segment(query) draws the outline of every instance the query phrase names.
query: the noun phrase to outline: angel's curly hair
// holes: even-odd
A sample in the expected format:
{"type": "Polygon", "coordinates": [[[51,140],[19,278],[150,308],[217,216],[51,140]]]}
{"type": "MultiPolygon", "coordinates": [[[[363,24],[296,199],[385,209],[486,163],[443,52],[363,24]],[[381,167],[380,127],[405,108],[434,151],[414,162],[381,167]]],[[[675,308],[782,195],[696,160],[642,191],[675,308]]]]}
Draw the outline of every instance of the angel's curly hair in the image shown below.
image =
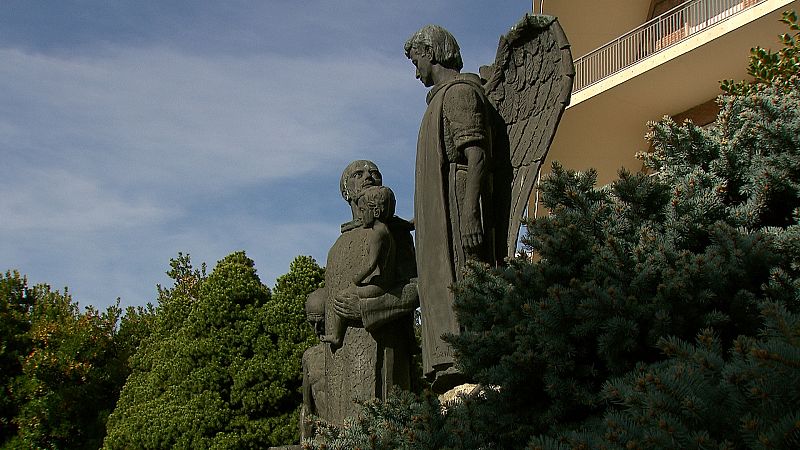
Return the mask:
{"type": "Polygon", "coordinates": [[[406,56],[410,58],[410,51],[412,48],[431,54],[433,62],[447,68],[459,71],[463,68],[463,63],[458,43],[451,33],[442,27],[437,25],[426,25],[412,35],[405,43],[404,48],[406,56]]]}

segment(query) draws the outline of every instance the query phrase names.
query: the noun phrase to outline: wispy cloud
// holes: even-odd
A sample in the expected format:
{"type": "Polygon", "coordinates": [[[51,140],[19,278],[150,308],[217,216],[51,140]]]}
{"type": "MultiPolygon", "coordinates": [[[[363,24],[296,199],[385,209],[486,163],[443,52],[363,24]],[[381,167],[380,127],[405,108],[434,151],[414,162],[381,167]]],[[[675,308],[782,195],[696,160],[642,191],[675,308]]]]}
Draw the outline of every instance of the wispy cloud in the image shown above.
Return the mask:
{"type": "Polygon", "coordinates": [[[116,174],[116,181],[127,186],[168,183],[173,180],[196,189],[216,189],[229,183],[243,183],[280,178],[299,171],[311,171],[340,159],[334,150],[359,147],[358,136],[369,132],[358,116],[363,113],[362,102],[369,96],[382,96],[404,84],[396,68],[374,56],[361,55],[357,64],[333,58],[321,61],[275,56],[205,59],[162,49],[128,49],[109,56],[66,60],[12,50],[0,50],[0,58],[7,62],[0,73],[0,89],[14,93],[15,113],[4,114],[0,145],[12,151],[29,152],[24,158],[36,158],[37,164],[52,164],[72,170],[90,170],[116,174]]]}
{"type": "Polygon", "coordinates": [[[350,212],[338,193],[339,171],[355,158],[373,159],[381,166],[385,182],[397,192],[399,215],[411,216],[416,135],[425,95],[401,49],[405,39],[425,22],[445,25],[460,38],[468,71],[489,62],[498,36],[529,7],[506,2],[488,7],[479,0],[383,2],[359,0],[296,2],[234,0],[230,2],[109,2],[98,0],[52,4],[11,0],[0,4],[0,156],[0,270],[19,268],[35,282],[46,281],[57,287],[68,285],[81,304],[109,305],[119,295],[127,305],[154,300],[156,283],[167,283],[168,260],[180,251],[191,253],[195,261],[212,264],[232,251],[245,249],[255,262],[263,281],[271,284],[297,254],[310,254],[323,264],[327,251],[350,212]]]}
{"type": "Polygon", "coordinates": [[[15,174],[18,178],[13,187],[9,182],[7,193],[0,197],[0,211],[4,211],[0,225],[0,233],[17,232],[28,232],[34,230],[62,231],[75,230],[91,231],[109,228],[120,228],[136,223],[140,225],[162,221],[171,216],[171,212],[146,200],[123,199],[101,189],[102,179],[87,179],[81,176],[69,173],[63,169],[46,168],[39,170],[22,169],[15,174]]]}
{"type": "MultiPolygon", "coordinates": [[[[377,120],[398,106],[388,98],[410,98],[403,89],[420,94],[406,67],[376,55],[359,55],[354,63],[342,58],[308,59],[275,55],[203,58],[164,48],[110,48],[96,55],[67,58],[12,49],[1,49],[0,89],[12,94],[0,113],[0,146],[8,163],[0,167],[0,211],[0,231],[16,239],[18,246],[1,248],[10,265],[31,268],[34,277],[47,265],[40,261],[61,252],[81,254],[59,270],[59,277],[68,272],[82,287],[92,271],[134,260],[148,260],[157,271],[131,267],[133,274],[118,274],[120,295],[137,291],[130,283],[143,283],[136,297],[159,281],[167,262],[178,251],[188,251],[211,264],[232,250],[245,249],[264,260],[258,264],[267,283],[283,272],[294,254],[312,254],[321,260],[336,235],[341,215],[323,226],[323,214],[332,208],[304,208],[296,203],[317,205],[322,198],[348,212],[336,189],[340,169],[354,157],[394,159],[399,145],[411,152],[412,133],[404,144],[388,139],[377,120]],[[49,248],[35,245],[44,232],[56,237],[49,248]],[[383,112],[365,109],[364,102],[387,106],[383,112]],[[286,183],[295,187],[294,198],[287,198],[286,183]],[[238,208],[225,204],[238,201],[238,208]]],[[[95,292],[84,293],[92,298],[103,297],[95,292]]]]}

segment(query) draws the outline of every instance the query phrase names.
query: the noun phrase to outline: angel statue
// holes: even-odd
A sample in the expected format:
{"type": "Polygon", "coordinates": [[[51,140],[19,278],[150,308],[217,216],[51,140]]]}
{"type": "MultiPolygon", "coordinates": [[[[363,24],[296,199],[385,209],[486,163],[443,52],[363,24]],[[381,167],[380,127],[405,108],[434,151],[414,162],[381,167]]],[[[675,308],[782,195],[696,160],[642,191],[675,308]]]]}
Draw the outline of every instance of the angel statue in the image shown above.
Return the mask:
{"type": "Polygon", "coordinates": [[[461,280],[467,260],[472,259],[495,265],[515,254],[520,225],[541,164],[553,139],[560,118],[570,99],[574,69],[567,39],[555,17],[541,15],[527,15],[500,40],[494,65],[481,68],[481,75],[461,72],[463,65],[458,44],[453,36],[441,26],[428,25],[413,34],[404,45],[406,55],[416,67],[416,77],[430,90],[427,95],[427,108],[421,123],[417,147],[414,213],[419,296],[422,316],[424,374],[433,384],[434,391],[443,392],[465,381],[453,365],[452,347],[440,338],[445,334],[457,334],[462,331],[453,310],[452,284],[461,280]]]}

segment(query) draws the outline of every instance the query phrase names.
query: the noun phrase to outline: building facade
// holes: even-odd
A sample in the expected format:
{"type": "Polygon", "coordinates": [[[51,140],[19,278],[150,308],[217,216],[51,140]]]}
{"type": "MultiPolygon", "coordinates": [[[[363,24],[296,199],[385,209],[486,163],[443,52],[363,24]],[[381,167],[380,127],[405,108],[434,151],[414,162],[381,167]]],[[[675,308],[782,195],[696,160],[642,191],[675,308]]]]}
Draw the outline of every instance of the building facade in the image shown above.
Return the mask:
{"type": "MultiPolygon", "coordinates": [[[[534,11],[557,16],[570,41],[575,62],[576,75],[571,102],[564,114],[541,174],[549,173],[550,161],[558,161],[565,167],[580,170],[595,168],[598,172],[598,185],[607,184],[615,179],[621,166],[635,172],[643,169],[634,154],[649,149],[645,137],[647,122],[668,115],[679,121],[689,118],[700,125],[712,122],[718,111],[715,100],[720,93],[719,82],[725,79],[743,80],[748,78],[746,71],[750,48],[756,46],[775,49],[779,48],[778,35],[787,32],[787,27],[779,21],[784,10],[794,9],[800,12],[800,0],[533,0],[534,11]]],[[[529,207],[529,214],[541,214],[535,194],[529,207]]]]}

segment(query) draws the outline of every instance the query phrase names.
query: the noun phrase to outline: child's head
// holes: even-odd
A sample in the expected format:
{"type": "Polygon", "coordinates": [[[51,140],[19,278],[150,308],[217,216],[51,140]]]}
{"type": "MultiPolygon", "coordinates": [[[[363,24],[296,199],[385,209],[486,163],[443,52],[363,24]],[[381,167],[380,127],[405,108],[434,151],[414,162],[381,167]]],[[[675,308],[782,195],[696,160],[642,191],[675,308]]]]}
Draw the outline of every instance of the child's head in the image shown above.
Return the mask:
{"type": "Polygon", "coordinates": [[[387,187],[383,186],[371,186],[362,191],[360,196],[357,201],[360,217],[365,227],[371,227],[376,220],[384,222],[393,216],[395,212],[396,201],[393,191],[387,187]]]}
{"type": "Polygon", "coordinates": [[[315,332],[319,335],[324,333],[324,319],[325,313],[326,291],[323,289],[317,289],[308,296],[305,306],[307,319],[315,328],[315,332]]]}

